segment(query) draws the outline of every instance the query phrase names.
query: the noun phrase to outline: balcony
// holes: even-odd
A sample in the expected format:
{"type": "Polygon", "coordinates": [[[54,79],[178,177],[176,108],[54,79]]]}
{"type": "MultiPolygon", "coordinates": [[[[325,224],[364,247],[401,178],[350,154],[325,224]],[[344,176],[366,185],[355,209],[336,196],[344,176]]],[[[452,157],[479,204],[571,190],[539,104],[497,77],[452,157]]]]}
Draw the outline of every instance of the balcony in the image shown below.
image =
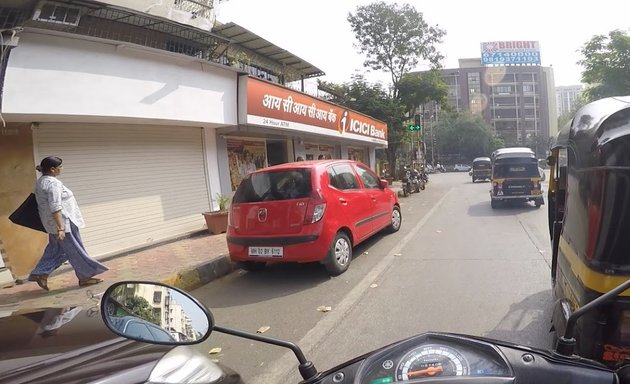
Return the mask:
{"type": "Polygon", "coordinates": [[[175,0],[173,6],[171,18],[175,21],[194,26],[205,30],[210,31],[214,25],[216,16],[214,6],[214,0],[175,0]]]}
{"type": "Polygon", "coordinates": [[[518,109],[519,107],[519,106],[513,103],[494,103],[494,104],[490,106],[494,109],[504,109],[502,110],[511,109],[518,109]]]}

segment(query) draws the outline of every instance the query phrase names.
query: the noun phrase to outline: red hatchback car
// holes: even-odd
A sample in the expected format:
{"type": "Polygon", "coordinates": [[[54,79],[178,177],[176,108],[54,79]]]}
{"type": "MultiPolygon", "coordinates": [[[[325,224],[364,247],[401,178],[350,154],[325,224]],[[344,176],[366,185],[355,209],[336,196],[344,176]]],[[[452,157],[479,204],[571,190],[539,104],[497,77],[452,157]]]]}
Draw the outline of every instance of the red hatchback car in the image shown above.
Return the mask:
{"type": "Polygon", "coordinates": [[[359,162],[347,160],[319,160],[284,164],[262,169],[252,173],[242,181],[235,193],[230,207],[227,240],[230,258],[245,270],[258,270],[263,268],[267,262],[322,262],[331,275],[338,275],[346,271],[352,259],[352,247],[385,228],[392,232],[398,231],[403,221],[397,195],[370,168],[359,162]]]}

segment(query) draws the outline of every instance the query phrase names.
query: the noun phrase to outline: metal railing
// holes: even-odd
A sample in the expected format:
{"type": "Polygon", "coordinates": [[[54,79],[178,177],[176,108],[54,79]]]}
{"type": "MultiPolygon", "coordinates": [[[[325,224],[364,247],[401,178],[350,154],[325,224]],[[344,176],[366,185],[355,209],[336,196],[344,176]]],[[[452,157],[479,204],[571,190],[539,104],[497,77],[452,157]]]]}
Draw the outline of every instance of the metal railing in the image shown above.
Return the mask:
{"type": "Polygon", "coordinates": [[[213,19],[213,6],[214,0],[175,0],[174,4],[174,8],[178,10],[188,11],[195,16],[208,19],[213,19]]]}

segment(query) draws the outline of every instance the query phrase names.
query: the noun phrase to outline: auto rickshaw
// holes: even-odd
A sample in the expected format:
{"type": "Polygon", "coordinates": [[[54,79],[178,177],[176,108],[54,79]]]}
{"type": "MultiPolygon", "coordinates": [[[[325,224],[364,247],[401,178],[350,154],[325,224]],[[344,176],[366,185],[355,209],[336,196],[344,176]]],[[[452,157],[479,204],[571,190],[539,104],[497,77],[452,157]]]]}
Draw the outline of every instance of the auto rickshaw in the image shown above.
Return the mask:
{"type": "Polygon", "coordinates": [[[499,149],[493,152],[491,156],[492,167],[491,170],[491,179],[492,185],[490,190],[491,206],[493,209],[498,208],[500,203],[515,202],[526,202],[533,201],[537,209],[544,204],[544,200],[542,192],[541,177],[538,168],[538,164],[534,151],[529,148],[523,147],[509,147],[499,149]]]}
{"type": "MultiPolygon", "coordinates": [[[[549,229],[552,245],[551,277],[555,301],[552,318],[553,328],[558,336],[566,331],[568,317],[578,309],[630,278],[630,96],[602,99],[588,104],[580,109],[569,124],[558,135],[548,160],[550,172],[548,195],[548,207],[549,229]]],[[[577,352],[580,356],[590,358],[612,366],[630,358],[630,289],[596,311],[590,311],[576,321],[577,352]]]]}
{"type": "Polygon", "coordinates": [[[478,157],[474,159],[473,158],[471,173],[473,184],[477,180],[489,180],[491,177],[491,159],[488,157],[478,157]]]}

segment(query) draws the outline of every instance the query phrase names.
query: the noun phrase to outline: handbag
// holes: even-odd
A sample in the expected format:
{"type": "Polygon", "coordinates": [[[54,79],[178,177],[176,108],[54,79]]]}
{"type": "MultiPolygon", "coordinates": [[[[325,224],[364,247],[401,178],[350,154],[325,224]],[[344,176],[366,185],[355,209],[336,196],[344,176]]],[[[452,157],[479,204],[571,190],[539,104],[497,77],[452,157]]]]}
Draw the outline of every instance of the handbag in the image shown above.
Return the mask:
{"type": "Polygon", "coordinates": [[[8,218],[15,224],[26,227],[43,232],[47,232],[43,225],[39,215],[37,201],[34,193],[31,193],[25,200],[8,218]]]}

